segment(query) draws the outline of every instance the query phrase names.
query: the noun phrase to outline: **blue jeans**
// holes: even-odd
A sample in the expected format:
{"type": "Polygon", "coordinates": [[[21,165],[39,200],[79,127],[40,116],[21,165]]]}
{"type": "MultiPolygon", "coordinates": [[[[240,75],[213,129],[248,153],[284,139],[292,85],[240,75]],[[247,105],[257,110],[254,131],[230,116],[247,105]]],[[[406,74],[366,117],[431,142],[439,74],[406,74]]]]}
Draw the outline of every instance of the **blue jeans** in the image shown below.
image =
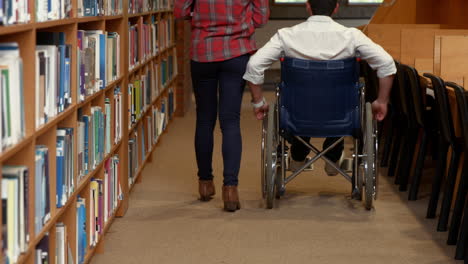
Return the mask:
{"type": "Polygon", "coordinates": [[[213,146],[213,132],[215,127],[218,114],[222,133],[222,152],[224,163],[224,185],[229,186],[237,186],[241,159],[242,143],[240,128],[240,113],[243,93],[245,85],[243,78],[250,55],[248,54],[224,61],[216,62],[201,62],[191,61],[191,68],[192,82],[196,100],[196,111],[197,115],[196,122],[195,145],[196,156],[198,168],[198,177],[202,180],[213,180],[212,166],[213,146]]]}

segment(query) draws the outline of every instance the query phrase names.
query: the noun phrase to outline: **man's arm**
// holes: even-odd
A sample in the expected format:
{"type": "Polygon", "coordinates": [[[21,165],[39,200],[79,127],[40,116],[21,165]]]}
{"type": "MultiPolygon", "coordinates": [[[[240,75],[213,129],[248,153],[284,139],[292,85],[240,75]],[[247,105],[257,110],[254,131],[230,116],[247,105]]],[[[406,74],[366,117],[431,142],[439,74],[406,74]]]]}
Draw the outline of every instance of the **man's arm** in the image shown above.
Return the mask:
{"type": "Polygon", "coordinates": [[[266,24],[269,18],[270,11],[269,10],[269,1],[267,0],[252,0],[253,13],[253,17],[254,27],[257,28],[261,27],[266,24]]]}
{"type": "Polygon", "coordinates": [[[382,78],[379,78],[379,92],[378,97],[372,104],[372,109],[374,117],[376,120],[381,121],[384,119],[387,114],[387,106],[389,102],[390,93],[392,86],[394,78],[394,75],[390,75],[382,78]]]}
{"type": "MultiPolygon", "coordinates": [[[[262,87],[264,80],[264,72],[276,61],[281,57],[283,50],[279,35],[279,33],[276,33],[265,46],[258,50],[250,59],[247,65],[246,72],[243,77],[247,82],[251,92],[252,98],[252,104],[260,103],[263,99],[262,87]]],[[[268,111],[268,105],[264,105],[264,106],[254,109],[255,114],[258,120],[263,119],[263,115],[268,111]]]]}
{"type": "Polygon", "coordinates": [[[379,92],[378,97],[372,104],[373,113],[376,120],[381,121],[384,119],[387,113],[387,106],[389,101],[390,93],[393,84],[394,76],[397,70],[393,59],[381,46],[376,44],[361,32],[358,30],[356,38],[356,47],[360,54],[362,59],[366,60],[371,68],[377,71],[377,76],[379,79],[379,92]]]}
{"type": "Polygon", "coordinates": [[[175,0],[174,11],[174,15],[176,19],[185,19],[190,18],[191,8],[191,6],[193,2],[193,0],[175,0]]]}

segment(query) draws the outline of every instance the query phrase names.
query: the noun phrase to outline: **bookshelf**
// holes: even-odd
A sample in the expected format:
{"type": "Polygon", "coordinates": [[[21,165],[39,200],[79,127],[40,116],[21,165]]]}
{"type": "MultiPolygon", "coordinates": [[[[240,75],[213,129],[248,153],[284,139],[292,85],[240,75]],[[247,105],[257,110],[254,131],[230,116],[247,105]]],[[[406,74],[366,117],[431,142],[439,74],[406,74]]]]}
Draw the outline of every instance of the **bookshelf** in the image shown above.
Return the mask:
{"type": "Polygon", "coordinates": [[[103,251],[104,237],[115,217],[123,217],[128,207],[130,191],[141,178],[141,172],[152,156],[162,135],[172,119],[176,108],[177,55],[175,41],[175,27],[171,0],[99,0],[95,2],[78,0],[52,0],[49,7],[41,0],[19,0],[23,9],[29,11],[29,15],[19,17],[30,20],[26,23],[12,23],[7,16],[5,3],[12,0],[0,0],[0,42],[0,107],[4,109],[11,104],[5,101],[10,95],[5,92],[22,87],[21,105],[11,107],[12,113],[1,115],[2,142],[0,149],[2,204],[0,215],[2,222],[0,263],[5,263],[7,257],[11,263],[32,264],[47,260],[50,264],[73,263],[88,263],[94,254],[103,251]],[[20,84],[6,78],[18,69],[3,63],[2,51],[10,49],[18,53],[22,63],[20,84]],[[14,138],[5,132],[21,116],[21,136],[14,138]],[[47,20],[51,17],[62,17],[62,19],[47,20]],[[11,48],[8,43],[18,43],[11,48]],[[132,27],[137,29],[130,33],[132,27]]]}

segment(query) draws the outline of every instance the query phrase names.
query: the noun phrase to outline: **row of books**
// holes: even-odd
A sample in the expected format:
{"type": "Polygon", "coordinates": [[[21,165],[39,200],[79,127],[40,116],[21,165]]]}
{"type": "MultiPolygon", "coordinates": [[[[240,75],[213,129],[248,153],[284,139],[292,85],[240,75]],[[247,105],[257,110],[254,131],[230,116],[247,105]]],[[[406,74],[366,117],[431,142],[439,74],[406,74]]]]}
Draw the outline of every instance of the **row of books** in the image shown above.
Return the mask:
{"type": "MultiPolygon", "coordinates": [[[[4,165],[2,169],[1,193],[2,197],[2,254],[8,263],[15,263],[21,253],[26,252],[30,237],[28,216],[29,201],[28,197],[29,189],[29,169],[25,166],[10,166],[4,165]]],[[[96,229],[91,229],[91,234],[95,241],[89,245],[94,245],[98,240],[97,234],[101,234],[103,228],[114,212],[118,205],[118,201],[122,199],[122,192],[120,184],[120,166],[118,156],[114,156],[105,162],[104,180],[92,180],[91,185],[92,189],[98,186],[99,193],[90,192],[97,197],[99,201],[89,200],[98,203],[98,207],[90,208],[99,214],[93,215],[93,211],[90,215],[97,218],[96,223],[96,229]]],[[[61,128],[57,130],[56,183],[56,190],[57,208],[63,207],[74,190],[73,171],[73,128],[61,128]]],[[[50,218],[49,167],[49,151],[47,146],[36,146],[35,191],[35,213],[34,217],[35,225],[35,234],[39,233],[50,218]]],[[[44,261],[44,251],[37,251],[39,260],[44,261]]],[[[55,252],[64,259],[66,254],[64,250],[55,252]]],[[[62,229],[63,225],[58,225],[57,232],[62,229]]],[[[61,242],[57,238],[57,243],[61,242]]]]}
{"type": "Polygon", "coordinates": [[[79,110],[78,116],[78,130],[77,134],[78,140],[78,183],[101,162],[106,154],[110,152],[110,127],[106,119],[110,119],[111,114],[108,108],[103,111],[102,107],[98,106],[93,106],[90,110],[90,114],[86,115],[82,113],[82,109],[79,110]]]}
{"type": "Polygon", "coordinates": [[[140,48],[138,43],[140,43],[139,38],[139,28],[138,24],[131,25],[129,22],[129,27],[128,29],[129,33],[128,37],[129,57],[128,56],[129,65],[129,69],[132,69],[139,64],[141,60],[140,57],[140,48]]]}
{"type": "Polygon", "coordinates": [[[37,22],[41,22],[51,20],[63,19],[67,18],[72,17],[72,4],[71,0],[35,0],[36,20],[37,22]]]}
{"type": "Polygon", "coordinates": [[[150,24],[142,23],[141,26],[142,40],[138,43],[140,43],[141,59],[143,60],[147,59],[152,56],[154,56],[158,53],[159,49],[158,36],[158,24],[154,21],[155,17],[153,15],[151,18],[152,22],[150,24]]]}
{"type": "Polygon", "coordinates": [[[27,167],[23,166],[4,166],[2,168],[1,192],[2,198],[2,255],[6,262],[7,263],[15,263],[21,253],[26,252],[29,241],[29,227],[28,223],[29,207],[28,195],[29,185],[29,171],[27,167]]]}
{"type": "Polygon", "coordinates": [[[30,11],[29,1],[25,0],[0,0],[0,25],[9,25],[21,23],[26,23],[30,21],[30,16],[29,9],[30,11]]]}
{"type": "Polygon", "coordinates": [[[116,155],[105,162],[105,168],[104,179],[92,179],[90,185],[90,191],[89,195],[90,203],[90,225],[89,244],[91,247],[96,246],[104,230],[106,224],[112,217],[117,207],[120,199],[122,201],[122,190],[121,190],[119,173],[120,169],[119,159],[117,155],[116,155]]]}
{"type": "Polygon", "coordinates": [[[78,17],[97,16],[105,16],[118,15],[122,14],[122,0],[78,0],[77,6],[78,10],[77,11],[78,17]]]}
{"type": "Polygon", "coordinates": [[[172,43],[172,36],[173,38],[172,29],[172,21],[174,21],[170,18],[165,18],[167,19],[163,19],[158,23],[159,27],[158,36],[160,39],[160,47],[162,50],[169,47],[172,43]]]}
{"type": "Polygon", "coordinates": [[[160,92],[158,78],[158,64],[154,62],[150,62],[144,69],[144,73],[138,78],[134,80],[128,84],[128,100],[129,111],[128,109],[129,117],[129,128],[131,128],[132,124],[136,123],[144,112],[158,96],[160,92]]]}
{"type": "MultiPolygon", "coordinates": [[[[175,62],[176,55],[174,54],[175,55],[170,55],[165,58],[162,58],[161,63],[160,73],[161,75],[161,84],[163,87],[167,85],[169,81],[171,81],[173,77],[177,74],[177,65],[175,62]]],[[[175,54],[175,50],[174,48],[174,52],[175,54]]]]}
{"type": "Polygon", "coordinates": [[[173,7],[173,0],[129,0],[128,3],[128,13],[131,14],[146,12],[151,11],[155,11],[169,9],[173,7]]]}
{"type": "Polygon", "coordinates": [[[162,49],[168,48],[172,43],[172,38],[171,27],[172,23],[169,19],[164,19],[156,23],[153,15],[149,24],[139,22],[134,24],[129,23],[129,35],[128,44],[130,48],[129,57],[129,68],[132,69],[141,62],[155,55],[162,49]]]}
{"type": "Polygon", "coordinates": [[[2,151],[19,142],[25,135],[25,130],[23,82],[23,62],[20,56],[19,48],[17,43],[1,43],[0,47],[0,101],[1,113],[0,117],[1,129],[1,134],[0,143],[2,151]]]}
{"type": "Polygon", "coordinates": [[[40,127],[53,117],[62,112],[72,103],[71,92],[71,46],[65,43],[65,32],[37,32],[36,60],[36,98],[36,127],[40,127]]]}
{"type": "Polygon", "coordinates": [[[152,106],[151,115],[146,116],[145,120],[142,124],[140,130],[136,129],[129,138],[128,145],[129,156],[128,173],[128,182],[129,188],[135,182],[140,162],[139,156],[143,162],[148,152],[155,145],[166,128],[168,119],[166,107],[167,103],[167,98],[163,98],[161,101],[160,107],[152,106]]]}
{"type": "Polygon", "coordinates": [[[121,75],[120,70],[120,35],[115,32],[108,32],[100,30],[79,30],[78,33],[77,67],[78,71],[78,90],[78,95],[79,101],[84,101],[87,96],[91,95],[100,90],[105,88],[107,84],[118,79],[121,75]]]}

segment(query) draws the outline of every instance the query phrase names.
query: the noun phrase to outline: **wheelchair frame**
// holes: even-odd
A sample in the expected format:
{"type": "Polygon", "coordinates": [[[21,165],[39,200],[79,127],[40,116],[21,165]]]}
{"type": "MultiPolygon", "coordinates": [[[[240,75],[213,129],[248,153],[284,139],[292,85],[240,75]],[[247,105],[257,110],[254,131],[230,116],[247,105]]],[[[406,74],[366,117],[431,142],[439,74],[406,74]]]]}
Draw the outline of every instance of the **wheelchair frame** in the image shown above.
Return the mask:
{"type": "Polygon", "coordinates": [[[373,201],[377,199],[378,191],[378,173],[377,154],[378,152],[377,123],[373,118],[371,103],[365,101],[365,87],[361,83],[360,88],[360,101],[361,135],[354,136],[354,141],[353,168],[351,176],[340,168],[333,162],[326,158],[324,155],[335,146],[344,140],[344,136],[327,148],[321,151],[298,136],[293,136],[307,146],[315,155],[312,159],[308,160],[300,169],[288,176],[286,175],[289,162],[289,154],[286,148],[286,139],[282,136],[284,131],[280,131],[279,122],[279,112],[278,107],[280,100],[280,88],[276,87],[276,100],[270,107],[268,114],[264,118],[262,126],[262,141],[261,145],[262,151],[261,155],[262,163],[261,171],[262,195],[265,200],[267,209],[270,209],[274,207],[275,198],[278,199],[285,194],[286,186],[291,181],[317,160],[322,159],[333,167],[346,179],[352,184],[351,198],[361,201],[364,192],[364,205],[367,210],[371,210],[373,206],[373,201]]]}

